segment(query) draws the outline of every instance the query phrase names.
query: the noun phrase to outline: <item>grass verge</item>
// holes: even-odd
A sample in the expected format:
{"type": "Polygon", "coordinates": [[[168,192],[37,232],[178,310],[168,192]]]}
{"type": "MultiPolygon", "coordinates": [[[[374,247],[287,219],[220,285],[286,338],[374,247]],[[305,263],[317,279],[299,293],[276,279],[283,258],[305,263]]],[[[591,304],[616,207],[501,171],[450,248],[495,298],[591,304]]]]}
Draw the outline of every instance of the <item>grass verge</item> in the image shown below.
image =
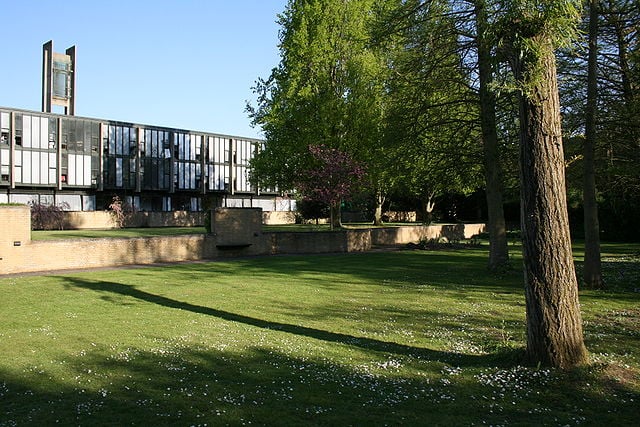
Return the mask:
{"type": "Polygon", "coordinates": [[[60,275],[1,278],[2,308],[0,318],[0,425],[132,425],[379,425],[398,424],[421,425],[636,425],[640,395],[640,295],[627,279],[640,271],[639,245],[612,246],[604,265],[613,291],[581,291],[586,341],[594,361],[590,366],[569,372],[527,366],[522,359],[524,343],[524,302],[521,271],[509,271],[497,277],[486,273],[486,247],[452,251],[411,251],[342,255],[273,257],[60,275]]]}
{"type": "Polygon", "coordinates": [[[48,240],[63,239],[86,238],[118,238],[141,237],[166,236],[190,234],[201,234],[205,233],[205,227],[158,227],[156,228],[133,228],[111,229],[64,230],[35,230],[31,232],[32,240],[48,240]]]}

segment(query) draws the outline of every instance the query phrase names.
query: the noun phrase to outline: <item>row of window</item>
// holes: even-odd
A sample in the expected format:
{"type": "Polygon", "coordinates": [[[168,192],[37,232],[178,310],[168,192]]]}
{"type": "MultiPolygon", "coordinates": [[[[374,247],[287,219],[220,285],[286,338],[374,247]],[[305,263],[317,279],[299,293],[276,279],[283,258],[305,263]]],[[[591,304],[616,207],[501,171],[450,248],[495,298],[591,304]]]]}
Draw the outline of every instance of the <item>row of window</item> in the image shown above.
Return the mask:
{"type": "Polygon", "coordinates": [[[86,187],[106,190],[115,189],[175,191],[199,191],[256,192],[249,180],[249,164],[258,146],[259,141],[160,128],[108,122],[51,114],[43,114],[14,110],[2,110],[0,114],[0,186],[12,183],[16,185],[72,187],[86,187]]]}

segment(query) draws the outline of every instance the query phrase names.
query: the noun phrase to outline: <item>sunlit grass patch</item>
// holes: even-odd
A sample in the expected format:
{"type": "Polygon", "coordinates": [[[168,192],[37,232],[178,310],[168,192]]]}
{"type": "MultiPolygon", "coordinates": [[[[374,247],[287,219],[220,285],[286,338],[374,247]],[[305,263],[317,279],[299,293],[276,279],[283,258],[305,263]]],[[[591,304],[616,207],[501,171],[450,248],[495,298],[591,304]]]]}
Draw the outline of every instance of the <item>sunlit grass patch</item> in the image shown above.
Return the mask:
{"type": "Polygon", "coordinates": [[[621,287],[614,291],[584,291],[581,296],[587,343],[594,362],[592,366],[567,373],[526,364],[522,357],[525,344],[525,313],[521,271],[515,270],[496,276],[486,273],[486,248],[472,248],[448,252],[417,251],[340,255],[274,257],[49,276],[27,276],[0,279],[3,309],[0,313],[0,425],[119,425],[134,424],[157,425],[383,425],[387,424],[432,425],[590,424],[635,425],[639,395],[638,294],[621,287]]]}
{"type": "Polygon", "coordinates": [[[63,239],[86,238],[121,238],[142,237],[165,236],[192,234],[204,234],[206,231],[204,227],[157,227],[155,228],[131,228],[109,229],[63,230],[35,230],[31,232],[32,240],[50,240],[63,239]]]}

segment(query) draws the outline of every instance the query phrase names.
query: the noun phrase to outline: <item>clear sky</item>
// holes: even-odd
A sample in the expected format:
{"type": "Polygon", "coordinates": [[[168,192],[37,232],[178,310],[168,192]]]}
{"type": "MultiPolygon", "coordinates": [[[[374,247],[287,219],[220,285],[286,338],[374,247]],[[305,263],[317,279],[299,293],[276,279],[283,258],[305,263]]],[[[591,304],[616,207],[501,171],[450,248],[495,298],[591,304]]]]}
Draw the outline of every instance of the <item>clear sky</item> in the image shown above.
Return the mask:
{"type": "Polygon", "coordinates": [[[259,77],[266,78],[279,61],[277,15],[285,9],[287,0],[111,0],[107,1],[79,0],[48,1],[26,0],[16,1],[0,0],[2,42],[0,74],[0,106],[41,111],[42,45],[52,39],[55,52],[64,53],[68,47],[75,45],[77,57],[76,96],[76,115],[248,137],[261,137],[260,130],[252,127],[245,111],[246,100],[255,101],[251,88],[259,77]]]}

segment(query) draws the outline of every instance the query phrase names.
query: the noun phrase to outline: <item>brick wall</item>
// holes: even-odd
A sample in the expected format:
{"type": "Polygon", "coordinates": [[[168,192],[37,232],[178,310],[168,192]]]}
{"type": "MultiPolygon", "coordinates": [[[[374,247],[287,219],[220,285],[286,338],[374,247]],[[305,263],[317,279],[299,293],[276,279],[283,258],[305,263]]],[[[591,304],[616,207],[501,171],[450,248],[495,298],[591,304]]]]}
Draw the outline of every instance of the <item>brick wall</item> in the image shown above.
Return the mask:
{"type": "Polygon", "coordinates": [[[31,216],[30,207],[24,205],[20,206],[0,206],[0,273],[9,273],[17,266],[23,265],[28,257],[28,250],[31,240],[30,231],[31,216]]]}
{"type": "MultiPolygon", "coordinates": [[[[173,211],[175,212],[135,212],[125,225],[128,227],[195,227],[204,226],[205,212],[173,211]]],[[[112,216],[109,211],[86,211],[84,212],[65,212],[65,229],[102,229],[117,228],[112,216]]],[[[287,211],[262,211],[262,223],[271,225],[284,224],[291,224],[295,223],[295,212],[287,211]]]]}
{"type": "Polygon", "coordinates": [[[373,245],[395,245],[418,241],[423,238],[446,237],[450,239],[469,237],[484,230],[484,224],[471,224],[382,228],[311,233],[305,232],[261,232],[255,212],[235,212],[241,215],[248,215],[243,231],[242,222],[234,223],[230,217],[228,222],[221,221],[217,226],[220,236],[206,234],[141,238],[67,239],[48,241],[30,241],[30,209],[25,206],[1,206],[0,211],[0,274],[6,274],[127,265],[191,261],[241,256],[303,253],[309,254],[318,253],[356,252],[370,250],[373,245]],[[227,233],[233,226],[242,233],[238,236],[227,233]]]}

